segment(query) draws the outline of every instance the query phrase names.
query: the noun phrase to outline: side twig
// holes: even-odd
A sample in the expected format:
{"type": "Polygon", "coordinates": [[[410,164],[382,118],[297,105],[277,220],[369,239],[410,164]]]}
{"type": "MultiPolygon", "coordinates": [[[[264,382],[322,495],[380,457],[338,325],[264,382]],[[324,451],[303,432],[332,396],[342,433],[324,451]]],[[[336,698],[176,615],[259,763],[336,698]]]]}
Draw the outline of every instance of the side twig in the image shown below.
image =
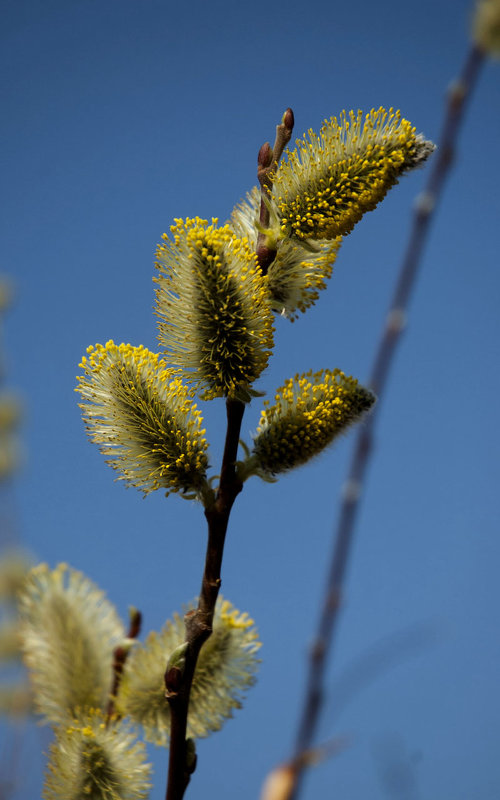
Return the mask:
{"type": "MultiPolygon", "coordinates": [[[[113,673],[112,685],[109,699],[107,707],[106,722],[107,726],[115,714],[115,701],[121,681],[124,667],[130,650],[130,642],[128,646],[119,645],[115,648],[113,654],[113,663],[112,667],[113,673]]],[[[127,638],[130,640],[136,639],[140,633],[142,621],[142,616],[140,611],[134,608],[130,610],[129,627],[127,638]]]]}
{"type": "Polygon", "coordinates": [[[256,252],[258,261],[264,274],[266,274],[269,267],[276,257],[276,248],[270,241],[266,233],[270,220],[270,215],[267,198],[271,193],[273,182],[273,177],[284,150],[291,137],[294,124],[294,115],[292,109],[288,107],[283,116],[282,121],[276,128],[276,137],[272,150],[269,141],[263,144],[258,155],[258,168],[257,175],[261,190],[261,200],[259,221],[261,229],[258,234],[256,252]]]}
{"type": "Polygon", "coordinates": [[[324,684],[327,659],[332,647],[339,617],[347,564],[352,544],[355,521],[373,443],[373,433],[380,405],[380,399],[385,387],[395,349],[405,325],[407,309],[433,212],[440,198],[443,186],[454,157],[457,138],[466,104],[474,88],[485,55],[478,47],[472,46],[466,58],[460,77],[452,85],[449,91],[446,113],[435,159],[425,189],[416,201],[411,231],[393,298],[375,358],[369,385],[378,396],[376,410],[361,428],[357,436],[348,477],[343,489],[343,497],[334,542],[334,548],[316,635],[311,651],[306,689],[295,746],[293,784],[286,798],[297,798],[303,772],[307,765],[301,754],[311,750],[325,694],[324,684]]]}

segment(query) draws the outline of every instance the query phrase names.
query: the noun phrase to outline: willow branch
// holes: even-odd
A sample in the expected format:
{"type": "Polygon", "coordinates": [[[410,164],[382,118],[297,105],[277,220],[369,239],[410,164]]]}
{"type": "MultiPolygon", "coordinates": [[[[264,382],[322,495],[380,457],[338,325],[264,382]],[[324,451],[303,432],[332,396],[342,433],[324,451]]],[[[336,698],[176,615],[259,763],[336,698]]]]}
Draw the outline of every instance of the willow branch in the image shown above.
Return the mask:
{"type": "Polygon", "coordinates": [[[242,484],[236,474],[235,467],[242,420],[245,406],[242,401],[226,399],[227,427],[224,451],[222,461],[220,482],[214,505],[205,510],[208,527],[208,537],[204,570],[197,609],[187,613],[185,617],[187,649],[185,655],[185,663],[182,670],[174,665],[165,673],[166,697],[170,707],[171,719],[168,778],[166,800],[182,800],[197,762],[186,739],[189,698],[197,660],[203,643],[211,636],[215,606],[221,583],[221,569],[225,539],[230,512],[236,497],[242,489],[242,484]]]}
{"type": "Polygon", "coordinates": [[[440,199],[444,183],[454,158],[457,139],[466,104],[475,86],[484,55],[478,47],[472,46],[466,58],[460,77],[452,85],[449,91],[446,112],[437,150],[425,189],[416,199],[410,236],[392,301],[376,354],[369,385],[379,397],[376,409],[358,433],[347,480],[344,486],[340,512],[334,540],[334,548],[316,634],[311,651],[305,695],[295,745],[294,785],[288,797],[297,797],[302,774],[307,765],[301,757],[301,753],[309,751],[314,739],[325,692],[324,688],[327,659],[332,648],[341,606],[346,570],[353,540],[354,526],[373,443],[373,432],[394,353],[405,325],[406,312],[433,214],[440,199]]]}
{"type": "MultiPolygon", "coordinates": [[[[208,528],[208,538],[203,576],[197,608],[185,615],[186,643],[185,659],[182,668],[175,666],[167,667],[165,675],[166,697],[170,707],[171,718],[169,760],[166,800],[182,800],[196,765],[196,757],[191,743],[186,739],[189,698],[197,661],[202,646],[212,633],[212,629],[215,606],[221,584],[221,570],[225,539],[230,513],[235,500],[242,489],[242,483],[237,475],[235,467],[245,404],[238,400],[228,398],[226,402],[227,428],[218,490],[213,504],[205,509],[208,528]]],[[[263,196],[272,190],[272,175],[291,136],[294,121],[292,109],[287,109],[280,124],[276,127],[276,136],[273,150],[267,142],[260,150],[258,160],[258,178],[263,196]]],[[[266,227],[269,223],[269,212],[261,204],[261,221],[266,227]]],[[[267,249],[265,272],[277,254],[267,249]]]]}

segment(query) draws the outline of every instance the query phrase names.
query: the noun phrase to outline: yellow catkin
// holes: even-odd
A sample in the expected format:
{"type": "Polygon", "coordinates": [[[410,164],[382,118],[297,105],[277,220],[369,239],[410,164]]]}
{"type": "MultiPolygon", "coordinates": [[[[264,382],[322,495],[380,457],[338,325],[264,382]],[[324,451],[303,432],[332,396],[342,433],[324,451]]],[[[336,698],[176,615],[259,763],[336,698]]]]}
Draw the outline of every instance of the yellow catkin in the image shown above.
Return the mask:
{"type": "MultiPolygon", "coordinates": [[[[245,692],[254,683],[259,661],[258,654],[260,643],[253,620],[233,607],[229,601],[219,595],[213,621],[213,633],[202,648],[197,664],[191,691],[187,733],[189,737],[202,738],[219,729],[240,705],[245,692]]],[[[117,700],[117,711],[143,727],[146,739],[160,745],[168,744],[170,728],[170,711],[165,699],[164,675],[166,659],[185,643],[185,629],[183,616],[176,614],[172,620],[168,621],[161,632],[150,634],[143,644],[139,644],[130,652],[117,700]]]]}
{"type": "Polygon", "coordinates": [[[255,438],[253,454],[250,459],[255,471],[274,475],[301,465],[322,451],[340,433],[373,404],[374,396],[354,379],[336,369],[298,375],[288,380],[277,390],[274,405],[265,404],[255,438]]]}
{"type": "Polygon", "coordinates": [[[111,456],[108,462],[128,485],[136,486],[146,493],[161,488],[169,492],[201,492],[206,485],[205,473],[208,466],[207,447],[201,414],[193,400],[192,392],[184,385],[176,372],[168,368],[165,359],[142,346],[135,347],[129,344],[116,345],[111,339],[104,345],[99,344],[89,347],[79,366],[85,371],[78,379],[77,389],[84,400],[81,407],[89,438],[99,445],[104,455],[111,456]]]}
{"type": "Polygon", "coordinates": [[[246,398],[245,393],[267,365],[273,342],[272,316],[265,279],[246,238],[238,239],[228,225],[219,227],[215,218],[210,226],[206,220],[196,219],[176,220],[169,237],[165,234],[156,254],[159,273],[156,310],[159,318],[160,341],[171,364],[180,368],[184,377],[203,393],[204,400],[222,396],[246,398]]]}
{"type": "Polygon", "coordinates": [[[282,234],[300,239],[330,239],[349,233],[365,212],[374,209],[402,174],[423,162],[433,149],[433,145],[417,134],[414,127],[395,110],[380,108],[364,115],[361,111],[342,114],[325,121],[318,136],[311,130],[297,143],[297,147],[280,166],[276,173],[273,190],[273,198],[278,210],[282,234]]]}

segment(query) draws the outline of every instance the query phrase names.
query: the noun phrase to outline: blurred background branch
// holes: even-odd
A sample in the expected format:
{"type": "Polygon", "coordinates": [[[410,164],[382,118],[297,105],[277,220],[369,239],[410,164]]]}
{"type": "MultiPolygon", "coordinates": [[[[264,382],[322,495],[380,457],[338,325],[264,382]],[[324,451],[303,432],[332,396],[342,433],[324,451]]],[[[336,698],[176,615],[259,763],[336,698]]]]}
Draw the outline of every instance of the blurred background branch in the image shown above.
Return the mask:
{"type": "MultiPolygon", "coordinates": [[[[313,748],[320,715],[327,695],[326,680],[328,661],[332,651],[343,600],[346,576],[360,502],[373,449],[374,432],[395,351],[405,327],[408,308],[431,223],[440,200],[445,182],[455,158],[458,138],[467,104],[473,92],[486,56],[495,54],[499,45],[500,17],[500,3],[488,2],[479,3],[474,22],[473,42],[467,54],[459,76],[448,89],[445,115],[437,150],[428,168],[428,179],[424,189],[415,200],[412,226],[390,307],[375,356],[368,386],[376,393],[378,401],[371,414],[357,431],[351,463],[343,489],[339,516],[334,535],[334,545],[316,633],[310,651],[307,681],[298,728],[293,758],[286,773],[287,781],[281,783],[275,800],[286,800],[299,796],[304,771],[312,764],[302,756],[313,748]]],[[[266,794],[266,800],[275,799],[266,794]]]]}

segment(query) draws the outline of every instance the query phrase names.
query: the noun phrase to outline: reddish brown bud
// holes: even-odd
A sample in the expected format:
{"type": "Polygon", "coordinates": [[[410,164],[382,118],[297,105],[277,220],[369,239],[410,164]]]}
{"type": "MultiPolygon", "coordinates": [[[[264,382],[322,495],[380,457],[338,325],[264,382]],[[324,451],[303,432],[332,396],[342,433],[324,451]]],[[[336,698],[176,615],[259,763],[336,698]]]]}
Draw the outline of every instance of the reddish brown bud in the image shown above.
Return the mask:
{"type": "Polygon", "coordinates": [[[171,666],[166,672],[165,676],[166,696],[178,695],[177,694],[181,686],[182,680],[182,670],[175,666],[171,666]]]}
{"type": "Polygon", "coordinates": [[[287,108],[283,116],[282,123],[289,131],[292,131],[294,124],[294,114],[292,108],[287,108]]]}
{"type": "Polygon", "coordinates": [[[267,168],[271,163],[273,155],[273,151],[268,141],[261,146],[259,151],[258,158],[258,166],[261,168],[267,168]]]}
{"type": "Polygon", "coordinates": [[[137,638],[140,632],[142,620],[142,615],[140,611],[134,608],[130,608],[129,613],[129,625],[128,638],[134,639],[137,638]]]}

